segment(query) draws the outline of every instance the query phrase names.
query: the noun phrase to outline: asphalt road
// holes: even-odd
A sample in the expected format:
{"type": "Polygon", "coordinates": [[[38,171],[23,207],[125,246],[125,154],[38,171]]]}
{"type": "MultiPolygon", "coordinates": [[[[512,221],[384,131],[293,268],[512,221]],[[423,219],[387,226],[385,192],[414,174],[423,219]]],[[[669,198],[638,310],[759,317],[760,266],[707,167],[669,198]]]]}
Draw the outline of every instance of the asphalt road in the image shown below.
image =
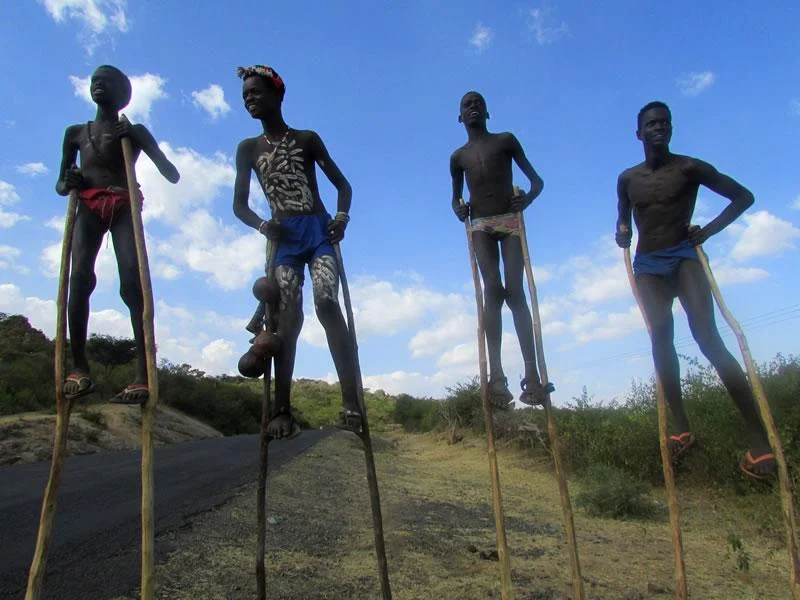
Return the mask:
{"type": "MultiPolygon", "coordinates": [[[[140,455],[136,450],[70,457],[65,462],[42,596],[46,600],[104,600],[129,593],[138,586],[140,571],[140,455]]],[[[236,488],[257,478],[258,436],[251,435],[195,441],[155,449],[155,485],[156,535],[180,527],[189,517],[223,503],[232,496],[236,488]]],[[[43,492],[49,472],[49,461],[31,464],[0,467],[0,599],[23,599],[35,542],[43,492]]],[[[311,430],[289,441],[270,444],[270,472],[328,435],[330,431],[311,430]]],[[[168,549],[156,544],[157,562],[168,549]]]]}

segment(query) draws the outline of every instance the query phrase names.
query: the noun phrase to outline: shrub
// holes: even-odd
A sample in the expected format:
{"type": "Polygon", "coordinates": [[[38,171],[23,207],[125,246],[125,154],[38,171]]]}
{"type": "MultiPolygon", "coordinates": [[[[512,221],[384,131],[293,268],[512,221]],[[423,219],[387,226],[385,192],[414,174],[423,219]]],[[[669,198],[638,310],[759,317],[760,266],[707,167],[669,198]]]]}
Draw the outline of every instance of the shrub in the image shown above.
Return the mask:
{"type": "Polygon", "coordinates": [[[587,471],[582,483],[581,489],[576,498],[576,505],[584,509],[589,515],[619,519],[632,518],[652,518],[656,512],[656,505],[647,495],[647,485],[634,479],[631,475],[620,469],[609,465],[602,465],[598,464],[590,467],[587,471]]]}
{"type": "Polygon", "coordinates": [[[102,412],[96,410],[84,409],[78,413],[80,417],[89,422],[92,423],[98,427],[105,428],[106,424],[105,418],[102,412]]]}

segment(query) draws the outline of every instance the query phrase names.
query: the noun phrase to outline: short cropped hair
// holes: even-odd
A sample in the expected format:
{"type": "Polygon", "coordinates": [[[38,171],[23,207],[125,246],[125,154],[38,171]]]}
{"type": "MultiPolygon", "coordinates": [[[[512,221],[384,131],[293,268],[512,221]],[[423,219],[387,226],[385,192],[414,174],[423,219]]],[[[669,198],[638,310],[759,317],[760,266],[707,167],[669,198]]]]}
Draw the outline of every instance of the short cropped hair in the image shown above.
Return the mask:
{"type": "Polygon", "coordinates": [[[669,106],[665,103],[661,101],[653,101],[648,103],[643,107],[639,110],[637,117],[637,129],[641,127],[641,119],[644,113],[653,108],[661,108],[666,110],[671,120],[672,115],[669,106]]]}

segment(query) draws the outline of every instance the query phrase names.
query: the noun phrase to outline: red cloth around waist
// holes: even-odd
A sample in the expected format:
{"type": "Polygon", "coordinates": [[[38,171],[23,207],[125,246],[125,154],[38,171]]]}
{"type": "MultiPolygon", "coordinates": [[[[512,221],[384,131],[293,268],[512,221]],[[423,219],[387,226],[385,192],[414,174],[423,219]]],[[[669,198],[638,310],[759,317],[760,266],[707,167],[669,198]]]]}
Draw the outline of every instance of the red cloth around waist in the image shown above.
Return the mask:
{"type": "Polygon", "coordinates": [[[110,226],[115,212],[119,209],[129,204],[130,198],[128,191],[123,188],[87,188],[89,189],[80,190],[78,195],[85,205],[99,218],[106,228],[110,226]]]}

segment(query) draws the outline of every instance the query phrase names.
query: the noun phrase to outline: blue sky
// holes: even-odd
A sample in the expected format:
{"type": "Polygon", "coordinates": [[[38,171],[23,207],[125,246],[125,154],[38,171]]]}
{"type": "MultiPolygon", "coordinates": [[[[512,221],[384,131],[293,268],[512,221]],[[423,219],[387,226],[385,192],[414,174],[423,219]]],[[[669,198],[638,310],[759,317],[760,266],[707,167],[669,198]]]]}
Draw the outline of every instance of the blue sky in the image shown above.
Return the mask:
{"type": "MultiPolygon", "coordinates": [[[[545,330],[544,344],[557,404],[567,402],[586,385],[598,401],[622,397],[632,380],[652,374],[647,340],[613,239],[616,175],[643,157],[634,133],[638,107],[655,98],[670,103],[674,118],[673,151],[704,158],[754,191],[757,203],[738,223],[705,244],[730,307],[743,325],[757,360],[798,352],[797,246],[800,241],[800,182],[794,157],[800,126],[800,62],[793,42],[800,6],[793,2],[731,5],[723,2],[615,3],[537,2],[312,2],[303,4],[239,2],[154,3],[137,0],[15,0],[6,7],[0,30],[5,49],[0,60],[0,311],[25,314],[50,336],[54,331],[56,282],[65,200],[54,193],[64,127],[94,118],[84,80],[98,64],[113,63],[134,78],[133,101],[125,113],[148,126],[183,175],[177,187],[163,181],[145,156],[138,163],[157,306],[159,358],[190,363],[213,374],[233,371],[249,337],[243,328],[255,306],[249,288],[263,266],[264,241],[232,216],[233,154],[240,139],[258,133],[260,125],[243,110],[235,66],[262,62],[276,68],[288,85],[283,111],[290,126],[317,130],[354,188],[352,220],[342,247],[354,299],[365,385],[389,391],[442,396],[445,388],[477,372],[474,299],[463,227],[450,211],[449,155],[466,137],[456,119],[459,99],[470,88],[484,93],[491,113],[490,129],[514,131],[546,185],[543,193],[525,214],[545,330]]],[[[120,300],[112,247],[105,245],[98,260],[99,285],[93,296],[90,331],[129,337],[128,314],[120,300]]],[[[295,375],[333,380],[333,366],[311,304],[306,282],[306,319],[295,375]]],[[[504,312],[504,363],[513,390],[523,370],[508,311],[504,312]]],[[[696,221],[704,223],[724,208],[725,200],[701,189],[696,221]]],[[[676,308],[678,351],[697,357],[681,312],[676,308]]],[[[326,182],[321,191],[329,210],[335,211],[335,192],[326,182]]],[[[264,196],[254,187],[250,203],[265,215],[264,196]]]]}

